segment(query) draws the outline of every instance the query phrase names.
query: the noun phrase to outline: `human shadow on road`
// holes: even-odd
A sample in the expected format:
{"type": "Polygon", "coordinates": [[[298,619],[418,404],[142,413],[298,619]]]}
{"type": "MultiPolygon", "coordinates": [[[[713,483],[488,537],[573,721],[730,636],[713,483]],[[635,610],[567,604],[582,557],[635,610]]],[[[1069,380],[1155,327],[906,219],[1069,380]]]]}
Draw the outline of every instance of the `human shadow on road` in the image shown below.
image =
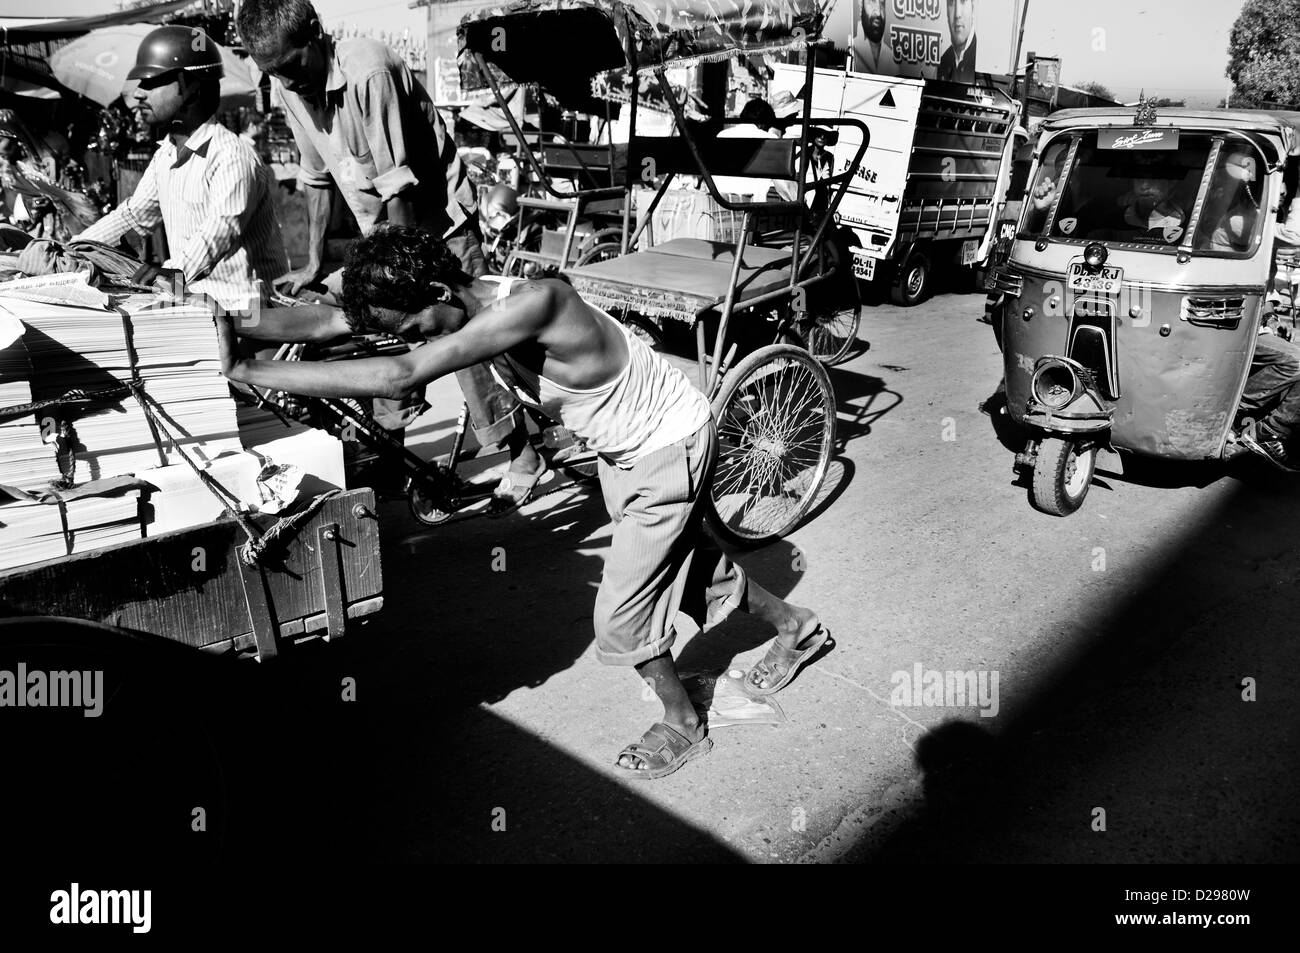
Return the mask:
{"type": "Polygon", "coordinates": [[[881,862],[1293,862],[1300,856],[1300,806],[1290,794],[1300,782],[1297,716],[1293,704],[1266,705],[1249,699],[1245,679],[1288,684],[1300,664],[1300,642],[1286,637],[1300,608],[1300,592],[1289,573],[1300,528],[1295,482],[1278,479],[1240,487],[1191,527],[1173,527],[1158,564],[1131,567],[1114,578],[1114,596],[1059,634],[1056,658],[1021,674],[1002,672],[1000,716],[948,722],[923,734],[916,747],[924,798],[906,810],[883,811],[842,860],[881,862]]]}

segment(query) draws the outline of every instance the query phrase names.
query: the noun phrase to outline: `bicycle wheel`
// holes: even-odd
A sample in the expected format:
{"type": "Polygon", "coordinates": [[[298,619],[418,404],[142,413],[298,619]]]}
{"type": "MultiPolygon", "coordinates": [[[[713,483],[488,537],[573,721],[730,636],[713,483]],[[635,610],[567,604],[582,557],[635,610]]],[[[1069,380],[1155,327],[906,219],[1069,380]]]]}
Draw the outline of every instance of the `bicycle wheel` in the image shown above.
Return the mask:
{"type": "Polygon", "coordinates": [[[633,336],[643,340],[653,351],[662,351],[664,347],[664,339],[663,334],[656,322],[638,315],[624,315],[620,320],[629,330],[633,336]]]}
{"type": "Polygon", "coordinates": [[[585,252],[581,252],[574,266],[579,267],[619,257],[622,253],[621,242],[615,241],[606,241],[595,244],[585,252]]]}
{"type": "MultiPolygon", "coordinates": [[[[834,366],[844,361],[856,345],[861,315],[861,300],[855,300],[837,308],[826,307],[812,310],[797,325],[810,353],[825,366],[834,366]]],[[[853,293],[855,299],[859,295],[855,285],[853,293]]]]}
{"type": "Polygon", "coordinates": [[[718,431],[718,456],[705,515],[718,535],[736,544],[752,546],[769,542],[792,531],[812,507],[825,479],[834,446],[836,418],[835,395],[824,367],[804,349],[781,343],[756,350],[727,373],[712,408],[718,431]]]}

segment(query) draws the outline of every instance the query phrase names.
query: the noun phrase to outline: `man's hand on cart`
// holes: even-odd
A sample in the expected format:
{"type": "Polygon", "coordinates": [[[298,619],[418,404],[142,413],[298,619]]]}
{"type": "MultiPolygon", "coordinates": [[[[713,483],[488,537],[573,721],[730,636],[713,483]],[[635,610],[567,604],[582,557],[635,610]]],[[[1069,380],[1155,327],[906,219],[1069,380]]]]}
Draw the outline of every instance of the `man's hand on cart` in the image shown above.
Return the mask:
{"type": "Polygon", "coordinates": [[[172,268],[146,263],[140,265],[131,276],[132,283],[143,286],[151,286],[176,301],[184,301],[186,280],[184,273],[179,269],[172,268]]]}
{"type": "Polygon", "coordinates": [[[275,282],[276,289],[290,296],[296,296],[308,286],[315,284],[324,276],[324,268],[320,265],[309,262],[304,267],[286,274],[275,282]]]}

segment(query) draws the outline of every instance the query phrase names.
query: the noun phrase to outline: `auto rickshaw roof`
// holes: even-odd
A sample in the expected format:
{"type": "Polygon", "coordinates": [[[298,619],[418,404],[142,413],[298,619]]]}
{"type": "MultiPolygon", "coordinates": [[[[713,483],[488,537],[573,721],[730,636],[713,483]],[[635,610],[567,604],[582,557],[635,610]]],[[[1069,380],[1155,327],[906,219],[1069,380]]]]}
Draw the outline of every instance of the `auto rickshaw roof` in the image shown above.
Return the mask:
{"type": "Polygon", "coordinates": [[[1131,127],[1136,125],[1210,131],[1227,130],[1276,134],[1281,138],[1289,155],[1300,155],[1300,112],[1269,110],[1200,110],[1184,108],[1158,109],[1154,120],[1138,123],[1134,107],[1120,108],[1081,108],[1060,110],[1043,119],[1043,132],[1074,128],[1131,127]]]}
{"type": "Polygon", "coordinates": [[[635,72],[726,59],[736,54],[767,52],[799,48],[819,37],[824,17],[820,0],[749,0],[744,4],[718,4],[709,0],[517,0],[466,14],[457,29],[462,87],[468,90],[484,89],[488,85],[470,55],[479,53],[508,80],[518,83],[538,83],[559,94],[585,87],[594,75],[620,68],[635,72]]]}

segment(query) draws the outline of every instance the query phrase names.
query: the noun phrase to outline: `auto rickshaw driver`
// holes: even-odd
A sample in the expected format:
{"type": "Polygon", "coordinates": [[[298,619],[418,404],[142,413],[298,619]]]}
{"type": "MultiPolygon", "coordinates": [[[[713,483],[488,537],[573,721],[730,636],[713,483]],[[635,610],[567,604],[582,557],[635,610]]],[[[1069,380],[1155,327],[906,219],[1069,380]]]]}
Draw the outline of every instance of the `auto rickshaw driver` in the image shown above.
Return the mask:
{"type": "Polygon", "coordinates": [[[1206,224],[1201,226],[1195,247],[1213,252],[1241,253],[1249,250],[1260,208],[1258,194],[1261,187],[1256,153],[1248,143],[1238,142],[1226,146],[1220,156],[1219,165],[1208,193],[1202,216],[1206,224]]]}

